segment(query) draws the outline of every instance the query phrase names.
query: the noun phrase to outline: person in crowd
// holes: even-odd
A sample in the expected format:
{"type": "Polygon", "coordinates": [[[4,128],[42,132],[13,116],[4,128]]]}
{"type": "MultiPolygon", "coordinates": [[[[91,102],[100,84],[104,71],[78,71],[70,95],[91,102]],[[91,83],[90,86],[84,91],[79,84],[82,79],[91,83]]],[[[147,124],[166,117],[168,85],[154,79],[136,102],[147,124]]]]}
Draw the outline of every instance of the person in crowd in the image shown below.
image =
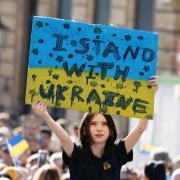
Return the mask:
{"type": "Polygon", "coordinates": [[[77,124],[74,124],[72,127],[71,131],[71,135],[70,136],[73,142],[74,143],[78,145],[79,143],[79,137],[78,136],[79,128],[77,124]]]}
{"type": "Polygon", "coordinates": [[[120,178],[121,176],[121,180],[140,180],[140,173],[132,167],[130,166],[125,166],[127,165],[123,166],[121,171],[121,175],[120,178]]]}
{"type": "Polygon", "coordinates": [[[34,180],[61,180],[60,175],[58,171],[56,166],[54,165],[46,164],[44,165],[36,171],[34,176],[33,179],[34,180]]]}
{"type": "Polygon", "coordinates": [[[40,129],[40,139],[39,143],[40,145],[40,149],[45,150],[49,153],[49,155],[53,154],[53,153],[50,148],[51,137],[52,135],[51,130],[46,126],[41,126],[40,129]]]}
{"type": "MultiPolygon", "coordinates": [[[[139,139],[144,131],[147,125],[148,120],[144,119],[140,119],[137,125],[129,134],[125,139],[121,140],[115,144],[115,141],[117,137],[117,133],[115,125],[111,115],[105,114],[85,113],[82,119],[80,127],[80,138],[81,146],[77,146],[71,139],[69,134],[60,126],[55,122],[49,114],[47,110],[47,104],[41,102],[37,102],[32,105],[33,110],[39,115],[43,118],[50,128],[58,137],[62,144],[63,150],[63,159],[65,163],[69,165],[70,171],[70,175],[71,179],[76,180],[100,180],[110,180],[108,179],[119,180],[120,178],[120,171],[122,166],[133,159],[133,154],[132,149],[139,139]]],[[[153,87],[154,85],[157,90],[157,77],[152,77],[150,81],[153,87]]]]}
{"type": "Polygon", "coordinates": [[[12,180],[24,180],[28,177],[28,173],[26,168],[20,167],[10,166],[6,166],[8,167],[5,167],[1,173],[4,174],[5,174],[9,175],[12,180]]]}
{"type": "Polygon", "coordinates": [[[55,152],[57,153],[53,153],[50,157],[49,160],[50,164],[52,164],[56,165],[57,168],[60,174],[63,174],[64,173],[63,168],[63,167],[62,152],[55,152]]]}
{"type": "Polygon", "coordinates": [[[11,137],[11,131],[9,126],[10,116],[9,114],[5,112],[1,112],[0,115],[0,136],[3,137],[7,138],[11,137]]]}
{"type": "Polygon", "coordinates": [[[4,173],[0,173],[0,180],[12,180],[12,179],[8,174],[4,173]]]}
{"type": "Polygon", "coordinates": [[[165,166],[163,162],[151,161],[153,162],[151,162],[146,165],[145,166],[144,171],[144,175],[143,180],[166,180],[166,171],[165,166]]]}
{"type": "Polygon", "coordinates": [[[4,138],[0,138],[0,162],[10,166],[14,164],[13,163],[12,158],[10,154],[6,143],[4,138]]]}
{"type": "Polygon", "coordinates": [[[173,166],[172,159],[171,159],[169,154],[168,151],[163,148],[157,148],[156,150],[152,152],[152,160],[158,161],[162,161],[164,164],[166,168],[166,176],[167,180],[170,180],[173,169],[173,166]]]}
{"type": "Polygon", "coordinates": [[[172,174],[172,180],[180,180],[180,168],[177,168],[172,174]]]}
{"type": "Polygon", "coordinates": [[[38,120],[36,116],[32,115],[25,115],[21,116],[21,121],[22,121],[21,125],[23,129],[23,134],[29,145],[31,154],[37,153],[40,148],[39,141],[38,142],[39,134],[39,130],[41,122],[39,121],[38,120]]]}
{"type": "Polygon", "coordinates": [[[176,157],[175,158],[173,161],[173,171],[174,171],[179,168],[180,168],[180,155],[176,157]]]}

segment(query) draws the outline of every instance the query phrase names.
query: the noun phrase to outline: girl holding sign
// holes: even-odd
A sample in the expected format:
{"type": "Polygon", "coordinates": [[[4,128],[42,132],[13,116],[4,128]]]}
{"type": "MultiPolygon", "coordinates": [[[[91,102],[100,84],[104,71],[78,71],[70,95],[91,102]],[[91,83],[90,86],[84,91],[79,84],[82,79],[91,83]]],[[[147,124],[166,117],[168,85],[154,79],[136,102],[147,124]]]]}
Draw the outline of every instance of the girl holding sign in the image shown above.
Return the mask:
{"type": "MultiPolygon", "coordinates": [[[[69,134],[60,126],[55,122],[49,114],[46,108],[48,106],[42,102],[38,102],[32,105],[32,107],[35,112],[42,117],[51,129],[58,137],[61,142],[63,149],[63,159],[65,163],[69,166],[71,180],[111,180],[120,180],[120,172],[122,165],[133,160],[133,154],[132,149],[137,142],[141,136],[147,125],[148,120],[144,119],[140,119],[136,127],[131,131],[127,137],[115,144],[115,141],[117,137],[117,132],[112,118],[109,114],[105,114],[85,113],[81,123],[80,128],[79,134],[80,138],[81,146],[78,146],[72,142],[69,134]]],[[[157,81],[157,77],[152,77],[150,81],[153,86],[158,87],[157,81]]]]}

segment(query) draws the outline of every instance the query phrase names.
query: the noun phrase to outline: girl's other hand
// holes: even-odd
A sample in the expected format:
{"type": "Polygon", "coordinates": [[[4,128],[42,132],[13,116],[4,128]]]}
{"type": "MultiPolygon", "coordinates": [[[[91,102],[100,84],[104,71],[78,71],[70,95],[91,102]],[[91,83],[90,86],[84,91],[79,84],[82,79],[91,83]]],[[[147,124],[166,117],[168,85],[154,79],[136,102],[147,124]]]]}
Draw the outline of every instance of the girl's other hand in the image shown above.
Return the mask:
{"type": "Polygon", "coordinates": [[[50,115],[49,114],[47,110],[47,104],[43,102],[38,102],[40,101],[37,102],[33,104],[32,103],[32,108],[36,114],[42,117],[46,117],[50,115]]]}
{"type": "Polygon", "coordinates": [[[155,87],[155,93],[159,88],[158,77],[156,76],[151,76],[150,80],[148,81],[152,83],[150,84],[155,87]]]}

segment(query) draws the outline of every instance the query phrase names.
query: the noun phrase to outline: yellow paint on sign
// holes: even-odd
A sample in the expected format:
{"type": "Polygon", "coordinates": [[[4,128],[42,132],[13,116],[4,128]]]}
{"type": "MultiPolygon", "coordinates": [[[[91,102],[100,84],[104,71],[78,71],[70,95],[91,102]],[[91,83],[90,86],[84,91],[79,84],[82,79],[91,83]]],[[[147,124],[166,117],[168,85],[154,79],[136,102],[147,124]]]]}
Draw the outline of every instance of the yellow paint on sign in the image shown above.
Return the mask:
{"type": "Polygon", "coordinates": [[[94,79],[88,79],[88,73],[84,72],[78,78],[74,73],[71,78],[67,76],[65,71],[61,69],[37,68],[32,68],[28,70],[27,86],[26,91],[26,104],[31,104],[37,101],[44,101],[49,105],[58,107],[71,109],[75,109],[87,112],[102,112],[110,114],[118,114],[130,117],[149,118],[151,119],[153,117],[154,95],[155,90],[148,81],[127,80],[123,82],[121,79],[115,81],[113,78],[107,77],[103,81],[99,75],[93,74],[94,79]]]}

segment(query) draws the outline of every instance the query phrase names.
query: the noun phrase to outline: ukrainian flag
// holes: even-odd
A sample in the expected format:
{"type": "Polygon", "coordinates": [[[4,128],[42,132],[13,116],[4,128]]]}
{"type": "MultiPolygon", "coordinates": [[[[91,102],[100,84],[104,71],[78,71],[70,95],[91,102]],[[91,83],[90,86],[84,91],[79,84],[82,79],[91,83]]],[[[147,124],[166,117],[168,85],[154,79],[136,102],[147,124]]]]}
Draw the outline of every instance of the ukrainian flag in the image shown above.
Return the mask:
{"type": "Polygon", "coordinates": [[[10,152],[13,157],[17,157],[21,155],[25,150],[29,148],[29,146],[27,142],[21,134],[17,135],[11,138],[7,141],[9,149],[10,152]]]}

